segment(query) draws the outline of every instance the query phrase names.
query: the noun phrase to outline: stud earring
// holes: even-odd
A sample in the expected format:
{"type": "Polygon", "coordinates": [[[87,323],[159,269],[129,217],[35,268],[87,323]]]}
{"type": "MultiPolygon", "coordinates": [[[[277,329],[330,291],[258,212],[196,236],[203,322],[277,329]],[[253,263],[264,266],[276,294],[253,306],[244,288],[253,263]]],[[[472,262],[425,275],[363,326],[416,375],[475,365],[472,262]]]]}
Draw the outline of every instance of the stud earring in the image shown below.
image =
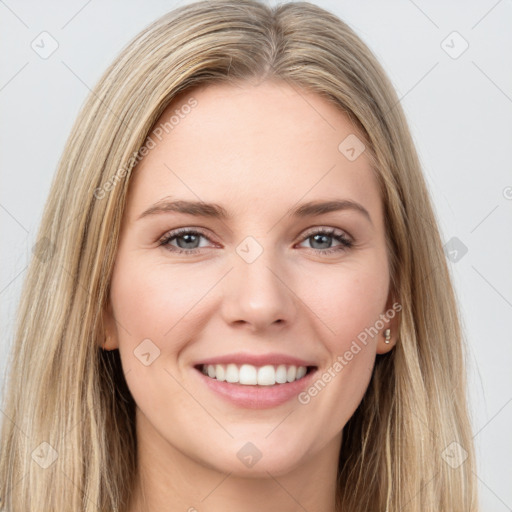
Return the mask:
{"type": "Polygon", "coordinates": [[[389,328],[384,331],[385,337],[385,343],[388,344],[390,343],[391,336],[390,334],[391,330],[389,328]]]}

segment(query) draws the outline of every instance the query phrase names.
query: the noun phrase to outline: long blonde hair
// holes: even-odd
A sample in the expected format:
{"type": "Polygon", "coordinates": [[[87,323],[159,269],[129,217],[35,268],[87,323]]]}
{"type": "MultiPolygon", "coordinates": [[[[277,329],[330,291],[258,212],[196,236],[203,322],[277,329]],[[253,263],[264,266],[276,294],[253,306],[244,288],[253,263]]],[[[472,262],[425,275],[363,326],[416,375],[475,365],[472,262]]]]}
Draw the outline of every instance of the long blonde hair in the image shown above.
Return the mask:
{"type": "Polygon", "coordinates": [[[341,511],[434,512],[477,511],[471,426],[467,406],[463,340],[456,300],[432,205],[403,111],[392,85],[371,51],[346,24],[334,15],[308,2],[285,3],[272,8],[254,0],[226,1],[209,0],[182,6],[156,20],[129,43],[106,71],[83,106],[65,148],[53,182],[40,227],[38,249],[31,261],[20,301],[1,431],[0,495],[9,512],[48,510],[75,512],[126,510],[137,469],[134,403],[125,382],[117,351],[102,351],[102,312],[109,301],[109,286],[131,171],[155,122],[177,94],[203,84],[272,79],[318,93],[342,110],[363,133],[384,206],[392,291],[402,306],[398,344],[389,354],[378,356],[371,382],[360,405],[345,427],[339,462],[337,504],[341,511]],[[461,464],[453,464],[454,453],[461,464]]]}

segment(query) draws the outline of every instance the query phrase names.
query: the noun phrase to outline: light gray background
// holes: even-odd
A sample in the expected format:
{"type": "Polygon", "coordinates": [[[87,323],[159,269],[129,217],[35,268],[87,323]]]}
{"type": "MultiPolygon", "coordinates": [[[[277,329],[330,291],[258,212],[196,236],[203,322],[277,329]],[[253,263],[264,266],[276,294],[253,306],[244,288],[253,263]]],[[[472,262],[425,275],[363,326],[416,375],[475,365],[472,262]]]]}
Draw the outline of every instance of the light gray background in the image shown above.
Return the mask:
{"type": "MultiPolygon", "coordinates": [[[[512,337],[509,325],[512,318],[512,151],[512,0],[451,1],[373,0],[356,2],[314,1],[344,19],[374,51],[395,85],[410,124],[438,214],[444,243],[464,245],[468,253],[447,254],[458,295],[469,348],[470,399],[479,466],[477,471],[483,510],[497,512],[512,511],[512,433],[512,337]],[[469,47],[460,55],[466,40],[469,47]]],[[[71,126],[84,99],[112,59],[135,34],[161,14],[187,2],[94,0],[46,1],[0,0],[0,161],[1,177],[0,200],[0,295],[1,313],[0,378],[5,373],[16,305],[51,180],[71,126]],[[41,46],[42,31],[47,31],[58,43],[58,49],[45,60],[30,47],[33,41],[41,46]]]]}

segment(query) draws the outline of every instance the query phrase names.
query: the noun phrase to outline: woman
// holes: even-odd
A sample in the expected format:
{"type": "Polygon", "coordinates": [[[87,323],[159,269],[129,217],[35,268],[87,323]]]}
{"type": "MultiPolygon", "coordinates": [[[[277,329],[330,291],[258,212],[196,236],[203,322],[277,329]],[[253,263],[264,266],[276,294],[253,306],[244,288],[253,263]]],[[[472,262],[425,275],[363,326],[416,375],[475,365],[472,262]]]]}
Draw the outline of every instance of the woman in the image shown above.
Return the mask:
{"type": "Polygon", "coordinates": [[[431,203],[404,115],[392,86],[372,53],[346,24],[325,10],[303,1],[270,8],[252,0],[195,2],[166,14],[136,37],[108,69],[82,109],[66,147],[43,216],[36,255],[30,267],[21,301],[2,434],[0,489],[7,510],[128,511],[182,510],[377,511],[475,511],[474,455],[467,409],[462,339],[455,299],[431,203]]]}

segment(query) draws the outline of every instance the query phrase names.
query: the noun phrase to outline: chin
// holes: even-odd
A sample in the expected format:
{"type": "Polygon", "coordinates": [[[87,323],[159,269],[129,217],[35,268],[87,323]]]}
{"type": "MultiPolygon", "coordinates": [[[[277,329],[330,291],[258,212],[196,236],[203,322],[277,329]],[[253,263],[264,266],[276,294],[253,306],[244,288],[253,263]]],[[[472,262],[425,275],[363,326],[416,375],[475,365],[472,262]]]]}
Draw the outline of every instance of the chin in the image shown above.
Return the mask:
{"type": "Polygon", "coordinates": [[[214,459],[210,457],[206,460],[203,459],[203,463],[210,468],[223,473],[229,473],[246,478],[269,478],[269,473],[273,476],[285,475],[301,466],[304,457],[303,446],[299,450],[300,443],[297,443],[296,448],[284,446],[278,447],[262,437],[261,441],[232,441],[230,447],[217,448],[217,457],[214,459]]]}

